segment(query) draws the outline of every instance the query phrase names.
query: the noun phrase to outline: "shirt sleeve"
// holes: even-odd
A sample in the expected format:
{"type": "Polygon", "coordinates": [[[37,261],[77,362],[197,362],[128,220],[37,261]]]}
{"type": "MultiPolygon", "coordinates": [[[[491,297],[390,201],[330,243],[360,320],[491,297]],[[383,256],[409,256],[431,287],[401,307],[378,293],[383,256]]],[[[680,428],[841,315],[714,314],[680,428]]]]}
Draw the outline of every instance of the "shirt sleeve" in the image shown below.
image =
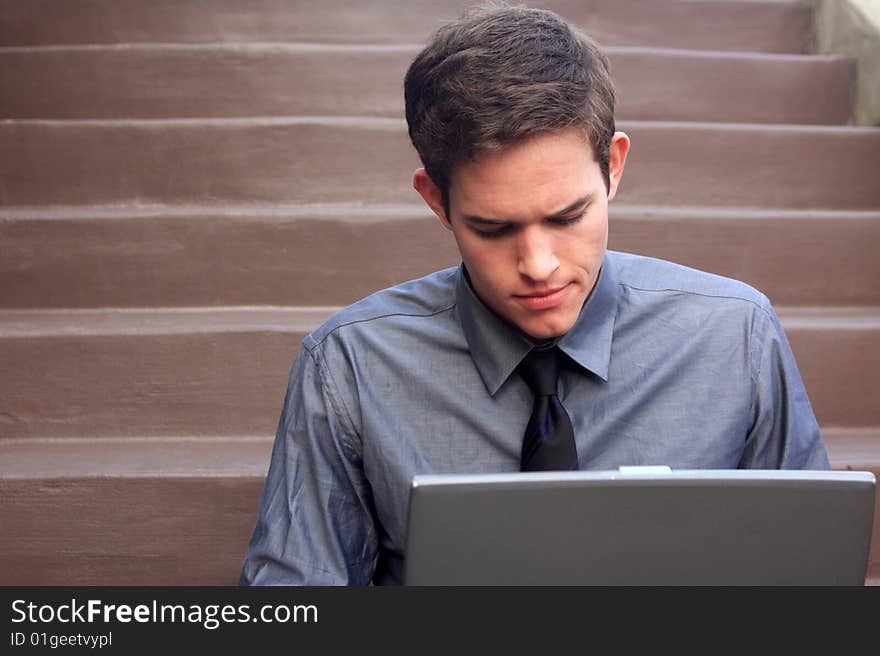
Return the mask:
{"type": "Polygon", "coordinates": [[[752,338],[752,365],[754,392],[751,417],[752,421],[741,462],[740,468],[824,470],[829,469],[829,462],[825,445],[792,351],[775,311],[765,297],[765,306],[756,312],[752,338]]]}
{"type": "Polygon", "coordinates": [[[371,491],[363,472],[360,442],[345,408],[341,406],[333,378],[322,364],[319,349],[308,349],[308,339],[293,363],[255,528],[245,557],[240,580],[241,585],[367,585],[376,567],[378,545],[371,491]]]}

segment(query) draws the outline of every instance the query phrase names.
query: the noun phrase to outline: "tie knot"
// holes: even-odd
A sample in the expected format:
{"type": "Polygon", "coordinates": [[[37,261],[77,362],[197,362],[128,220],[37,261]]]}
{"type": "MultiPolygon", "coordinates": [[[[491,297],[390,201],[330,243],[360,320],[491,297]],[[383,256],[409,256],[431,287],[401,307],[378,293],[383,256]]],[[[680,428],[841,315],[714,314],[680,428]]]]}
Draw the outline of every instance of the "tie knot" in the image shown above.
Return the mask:
{"type": "Polygon", "coordinates": [[[535,395],[541,396],[556,395],[559,370],[558,348],[554,347],[549,349],[543,349],[533,348],[518,366],[517,370],[535,395]]]}

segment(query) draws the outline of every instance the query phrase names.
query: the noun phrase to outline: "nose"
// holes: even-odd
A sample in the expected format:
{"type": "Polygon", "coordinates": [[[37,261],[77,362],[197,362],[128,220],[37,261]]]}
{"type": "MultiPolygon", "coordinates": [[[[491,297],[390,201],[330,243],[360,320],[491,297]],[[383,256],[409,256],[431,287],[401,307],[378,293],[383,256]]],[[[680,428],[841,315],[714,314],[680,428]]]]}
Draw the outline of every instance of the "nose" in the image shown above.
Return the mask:
{"type": "Polygon", "coordinates": [[[518,251],[517,255],[518,259],[517,266],[520,274],[536,282],[543,282],[549,279],[559,266],[559,262],[556,256],[552,237],[542,230],[542,226],[528,226],[519,236],[517,247],[518,251]]]}

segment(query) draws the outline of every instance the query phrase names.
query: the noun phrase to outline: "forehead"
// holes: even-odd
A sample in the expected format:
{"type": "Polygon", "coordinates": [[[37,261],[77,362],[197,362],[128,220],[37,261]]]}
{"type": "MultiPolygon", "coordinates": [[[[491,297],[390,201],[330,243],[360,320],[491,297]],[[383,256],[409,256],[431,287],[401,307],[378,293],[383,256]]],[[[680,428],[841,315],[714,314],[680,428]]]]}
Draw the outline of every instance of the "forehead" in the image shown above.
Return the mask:
{"type": "Polygon", "coordinates": [[[451,176],[450,197],[452,204],[469,213],[512,217],[515,213],[552,212],[582,195],[602,180],[600,170],[592,149],[582,130],[573,128],[536,136],[502,150],[483,153],[474,160],[458,165],[451,176]]]}

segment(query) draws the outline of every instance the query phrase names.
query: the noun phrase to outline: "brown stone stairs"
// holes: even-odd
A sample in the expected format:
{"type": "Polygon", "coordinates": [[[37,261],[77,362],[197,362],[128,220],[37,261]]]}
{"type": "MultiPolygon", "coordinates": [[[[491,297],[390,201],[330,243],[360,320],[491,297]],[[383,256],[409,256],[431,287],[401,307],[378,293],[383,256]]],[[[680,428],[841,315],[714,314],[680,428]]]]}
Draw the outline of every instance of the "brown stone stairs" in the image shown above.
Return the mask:
{"type": "MultiPolygon", "coordinates": [[[[464,6],[457,2],[322,3],[322,12],[294,1],[0,0],[0,447],[0,584],[234,584],[253,521],[291,360],[303,335],[336,308],[384,286],[457,262],[454,245],[408,185],[416,161],[401,118],[401,73],[430,30],[464,6]]],[[[609,48],[620,92],[620,124],[635,143],[619,198],[612,207],[611,247],[658,256],[748,281],[769,294],[787,329],[836,468],[880,470],[880,277],[880,129],[850,127],[856,64],[847,58],[810,55],[813,35],[811,5],[799,0],[583,0],[545,4],[587,28],[609,48]]],[[[880,582],[880,540],[876,523],[869,582],[880,582]]]]}

